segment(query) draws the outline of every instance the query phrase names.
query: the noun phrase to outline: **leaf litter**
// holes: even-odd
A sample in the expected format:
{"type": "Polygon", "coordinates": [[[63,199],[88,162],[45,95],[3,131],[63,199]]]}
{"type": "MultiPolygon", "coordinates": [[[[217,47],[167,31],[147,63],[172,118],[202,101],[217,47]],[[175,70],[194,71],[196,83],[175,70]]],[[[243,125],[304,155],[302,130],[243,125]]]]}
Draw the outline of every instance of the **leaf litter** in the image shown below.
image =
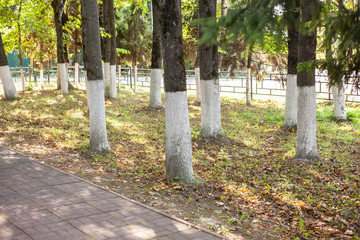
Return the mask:
{"type": "Polygon", "coordinates": [[[254,101],[253,106],[246,106],[242,100],[222,98],[222,122],[225,136],[214,139],[200,139],[200,108],[193,96],[189,96],[189,110],[192,132],[194,173],[199,180],[198,185],[189,185],[176,181],[166,181],[164,148],[165,126],[164,110],[150,110],[147,102],[148,94],[145,90],[135,94],[130,89],[122,89],[118,99],[106,99],[106,108],[108,137],[113,153],[104,155],[96,155],[89,152],[88,118],[84,91],[72,90],[68,96],[63,97],[59,91],[51,90],[20,93],[20,99],[14,101],[0,100],[0,144],[18,150],[40,161],[76,175],[165,212],[208,228],[232,239],[358,239],[360,228],[360,200],[359,133],[360,113],[358,105],[348,104],[349,120],[344,122],[333,120],[331,106],[327,103],[319,103],[317,111],[318,147],[322,160],[317,164],[311,165],[293,164],[290,159],[295,155],[296,130],[281,129],[284,105],[273,101],[254,101]]]}

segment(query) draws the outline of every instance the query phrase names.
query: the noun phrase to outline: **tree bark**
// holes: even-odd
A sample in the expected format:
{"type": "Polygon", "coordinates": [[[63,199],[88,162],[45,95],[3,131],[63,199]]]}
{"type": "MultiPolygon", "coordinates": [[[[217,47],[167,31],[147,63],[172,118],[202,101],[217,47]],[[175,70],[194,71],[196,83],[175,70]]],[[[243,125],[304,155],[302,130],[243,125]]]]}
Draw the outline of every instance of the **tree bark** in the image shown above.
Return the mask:
{"type": "Polygon", "coordinates": [[[109,0],[109,19],[110,17],[109,26],[109,32],[111,36],[110,43],[110,84],[109,97],[112,98],[116,98],[117,93],[116,84],[116,54],[117,56],[116,49],[116,38],[115,19],[114,4],[114,0],[109,0]]]}
{"type": "Polygon", "coordinates": [[[252,80],[251,73],[252,54],[252,47],[251,45],[248,52],[247,67],[246,85],[246,105],[250,106],[251,104],[251,94],[250,85],[252,80]]]}
{"type": "MultiPolygon", "coordinates": [[[[346,101],[344,81],[343,79],[337,79],[336,83],[331,87],[332,89],[333,98],[334,114],[334,118],[337,120],[345,120],[347,119],[346,106],[345,101],[346,101]]],[[[343,1],[342,0],[338,0],[338,10],[340,14],[344,9],[343,1]]],[[[329,49],[327,49],[326,54],[326,58],[331,60],[332,56],[332,50],[330,45],[329,49]]],[[[329,82],[333,82],[335,81],[330,81],[330,78],[328,74],[328,76],[329,82]]],[[[327,31],[328,30],[325,30],[325,35],[327,31]]]]}
{"type": "MultiPolygon", "coordinates": [[[[285,113],[284,118],[283,127],[288,128],[295,128],[297,124],[297,76],[298,54],[299,43],[298,40],[299,36],[298,27],[296,26],[294,21],[297,21],[299,18],[299,12],[295,9],[288,9],[289,13],[295,18],[291,20],[289,18],[287,22],[288,36],[288,66],[286,86],[286,92],[285,113]]],[[[301,1],[296,1],[296,6],[294,7],[299,7],[301,1]]]]}
{"type": "MultiPolygon", "coordinates": [[[[104,47],[103,51],[102,58],[104,62],[104,80],[105,96],[109,97],[110,91],[110,66],[111,46],[111,40],[109,36],[105,36],[104,38],[103,36],[104,47]]],[[[103,0],[103,29],[104,27],[106,33],[110,35],[110,1],[112,0],[103,0]]]]}
{"type": "MultiPolygon", "coordinates": [[[[221,16],[226,16],[228,8],[227,5],[227,0],[221,0],[221,16]]],[[[220,42],[220,45],[223,40],[225,36],[225,33],[224,28],[220,33],[220,39],[219,44],[220,42]]],[[[222,65],[223,55],[220,51],[219,56],[219,69],[221,69],[222,65]]]]}
{"type": "Polygon", "coordinates": [[[101,47],[100,34],[98,10],[97,0],[81,0],[81,12],[83,28],[83,40],[86,45],[84,57],[87,75],[87,91],[90,125],[90,150],[93,152],[108,152],[110,149],[107,138],[106,125],[104,91],[101,58],[101,47]]]}
{"type": "MultiPolygon", "coordinates": [[[[298,118],[297,129],[297,140],[295,160],[301,162],[313,162],[320,159],[317,148],[316,139],[316,104],[315,81],[315,71],[310,74],[306,71],[302,71],[297,73],[298,99],[298,110],[297,114],[298,118]]],[[[299,63],[315,60],[316,56],[316,43],[317,45],[316,31],[299,34],[299,63]]],[[[312,20],[312,12],[314,9],[316,3],[312,1],[302,1],[300,11],[300,20],[302,25],[312,20]]]]}
{"type": "MultiPolygon", "coordinates": [[[[200,76],[201,102],[201,128],[200,137],[207,138],[215,137],[219,135],[223,135],[221,124],[220,98],[218,68],[218,45],[214,44],[210,46],[204,45],[199,46],[199,50],[200,56],[199,55],[200,76]]],[[[199,0],[199,19],[216,17],[216,0],[199,0]]],[[[200,39],[203,34],[200,30],[200,39]]]]}
{"type": "Polygon", "coordinates": [[[161,42],[163,51],[164,67],[166,124],[166,175],[167,179],[180,180],[187,182],[191,182],[195,181],[192,165],[192,152],[191,137],[186,88],[186,78],[184,58],[183,54],[182,35],[181,10],[181,0],[175,0],[173,1],[162,1],[161,26],[161,42]]]}
{"type": "Polygon", "coordinates": [[[335,119],[340,120],[346,120],[347,118],[346,108],[345,101],[346,99],[345,94],[344,83],[345,82],[341,81],[332,86],[333,101],[334,109],[334,115],[335,119]]]}
{"type": "Polygon", "coordinates": [[[24,73],[23,69],[22,52],[21,28],[20,22],[22,6],[22,1],[20,1],[19,12],[17,25],[18,27],[18,39],[19,49],[18,54],[20,65],[21,80],[22,84],[22,90],[24,91],[26,90],[25,85],[25,80],[24,73]]]}
{"type": "Polygon", "coordinates": [[[6,56],[6,55],[2,39],[1,32],[0,33],[0,78],[2,81],[3,88],[4,90],[4,94],[6,99],[14,99],[19,97],[15,87],[14,81],[11,75],[11,74],[6,56]]]}
{"type": "Polygon", "coordinates": [[[161,37],[160,14],[160,8],[159,4],[160,0],[152,0],[153,25],[153,39],[152,48],[151,69],[150,92],[150,107],[153,108],[158,109],[162,108],[161,95],[161,87],[162,77],[161,70],[162,66],[161,61],[162,61],[161,54],[161,37]]]}
{"type": "Polygon", "coordinates": [[[56,31],[57,45],[57,53],[58,75],[57,84],[58,82],[58,89],[61,88],[61,92],[64,94],[68,94],[68,78],[66,68],[65,56],[63,38],[63,33],[62,18],[64,10],[64,1],[62,0],[53,0],[51,4],[54,11],[54,19],[56,31]]]}
{"type": "Polygon", "coordinates": [[[79,88],[79,71],[78,56],[78,48],[76,44],[75,45],[75,51],[74,49],[75,55],[74,53],[75,57],[75,65],[74,63],[75,70],[75,74],[74,76],[75,80],[75,84],[76,88],[79,88]]]}
{"type": "MultiPolygon", "coordinates": [[[[197,35],[197,54],[195,62],[195,67],[194,72],[195,70],[195,75],[196,93],[196,101],[199,103],[201,103],[201,94],[200,71],[199,63],[200,53],[199,38],[200,40],[200,26],[198,26],[197,35]]],[[[198,17],[199,15],[199,9],[198,11],[198,17]]]]}

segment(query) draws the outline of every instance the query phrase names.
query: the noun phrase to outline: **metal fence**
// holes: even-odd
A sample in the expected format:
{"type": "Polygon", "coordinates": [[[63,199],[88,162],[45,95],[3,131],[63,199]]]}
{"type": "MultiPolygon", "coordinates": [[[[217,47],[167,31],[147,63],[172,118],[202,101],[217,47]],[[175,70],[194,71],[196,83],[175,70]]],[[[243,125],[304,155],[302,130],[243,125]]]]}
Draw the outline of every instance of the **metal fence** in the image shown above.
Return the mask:
{"type": "MultiPolygon", "coordinates": [[[[286,75],[282,75],[278,73],[272,73],[263,77],[262,81],[257,81],[254,77],[251,82],[251,95],[254,96],[286,97],[286,75]]],[[[220,92],[243,95],[245,94],[246,78],[246,72],[236,72],[230,77],[228,71],[220,71],[220,92]]],[[[318,99],[323,99],[332,100],[332,95],[331,90],[328,85],[328,79],[326,75],[322,74],[316,74],[316,95],[318,99]]],[[[132,69],[125,67],[121,67],[121,73],[119,74],[119,68],[117,68],[117,82],[126,85],[134,86],[134,75],[132,69]]],[[[150,87],[150,80],[151,70],[144,68],[137,68],[137,86],[150,87]]],[[[360,102],[359,90],[354,89],[352,85],[345,86],[346,101],[351,102],[360,102]]],[[[24,74],[27,82],[39,81],[39,70],[31,68],[24,68],[24,74]]],[[[195,77],[195,70],[186,70],[187,80],[187,90],[196,90],[195,77]]],[[[57,68],[48,68],[44,70],[44,81],[56,81],[57,68]]],[[[75,66],[68,66],[68,74],[70,82],[75,82],[75,66]]],[[[13,77],[17,81],[21,81],[20,72],[20,68],[11,68],[11,70],[13,77]]],[[[79,66],[79,82],[84,84],[85,79],[83,66],[79,66]]]]}

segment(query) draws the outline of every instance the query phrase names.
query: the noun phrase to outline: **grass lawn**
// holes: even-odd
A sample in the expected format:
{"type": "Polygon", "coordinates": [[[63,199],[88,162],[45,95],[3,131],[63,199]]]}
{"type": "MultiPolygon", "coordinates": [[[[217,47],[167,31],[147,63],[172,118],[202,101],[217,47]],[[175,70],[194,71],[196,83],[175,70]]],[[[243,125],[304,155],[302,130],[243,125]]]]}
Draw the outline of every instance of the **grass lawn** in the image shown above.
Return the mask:
{"type": "Polygon", "coordinates": [[[232,239],[237,239],[241,236],[247,239],[358,239],[360,232],[360,111],[358,104],[347,105],[349,121],[339,122],[333,119],[332,106],[326,102],[319,103],[317,109],[317,140],[321,161],[315,165],[298,165],[290,162],[295,153],[296,131],[281,129],[284,113],[284,104],[271,101],[254,101],[252,106],[245,106],[244,101],[222,97],[222,124],[226,137],[209,140],[199,139],[201,106],[195,102],[194,96],[189,96],[189,111],[192,131],[193,159],[194,172],[200,181],[200,185],[186,185],[180,182],[166,182],[165,177],[165,110],[151,110],[148,106],[148,93],[140,88],[140,92],[135,94],[127,88],[123,88],[116,99],[106,99],[107,127],[112,153],[105,155],[94,155],[89,152],[89,126],[85,94],[83,90],[71,90],[69,95],[64,96],[57,90],[35,91],[20,93],[20,98],[14,101],[0,100],[0,144],[15,149],[49,165],[62,169],[146,204],[218,232],[232,239]]]}

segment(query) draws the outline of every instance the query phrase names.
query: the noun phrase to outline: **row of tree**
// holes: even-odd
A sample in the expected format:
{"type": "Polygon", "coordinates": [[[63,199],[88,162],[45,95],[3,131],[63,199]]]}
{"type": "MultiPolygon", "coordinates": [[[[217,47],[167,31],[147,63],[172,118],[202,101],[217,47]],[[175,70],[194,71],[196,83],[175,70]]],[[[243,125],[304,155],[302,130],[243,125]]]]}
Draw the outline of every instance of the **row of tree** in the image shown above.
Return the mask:
{"type": "MultiPolygon", "coordinates": [[[[227,44],[239,43],[239,38],[245,47],[248,72],[250,77],[251,60],[256,52],[278,53],[284,50],[283,46],[287,43],[288,49],[288,68],[286,110],[284,124],[287,128],[297,126],[297,143],[295,160],[310,162],[320,159],[316,144],[316,120],[315,67],[327,69],[332,83],[338,87],[337,91],[342,92],[343,80],[349,81],[350,77],[357,77],[357,63],[358,40],[342,29],[337,31],[332,21],[337,20],[343,23],[357,23],[359,9],[349,3],[343,4],[342,0],[325,2],[305,0],[256,0],[236,2],[227,14],[217,19],[217,0],[198,0],[198,14],[200,29],[197,33],[202,42],[198,48],[199,83],[201,106],[201,137],[215,137],[222,135],[219,86],[219,38],[221,50],[227,44]],[[326,50],[326,59],[317,60],[317,31],[325,31],[326,35],[321,46],[326,50]]],[[[152,0],[153,20],[150,107],[161,108],[161,63],[164,62],[164,71],[166,118],[166,170],[168,178],[190,182],[195,181],[192,168],[192,155],[190,127],[187,100],[181,0],[168,1],[152,0]]],[[[95,152],[109,151],[106,130],[104,95],[116,98],[114,71],[116,55],[114,0],[104,0],[99,9],[96,0],[81,0],[82,43],[84,55],[84,65],[87,72],[87,92],[90,117],[90,149],[95,152]]],[[[66,73],[65,48],[63,42],[63,25],[68,21],[64,13],[64,0],[52,0],[57,37],[57,54],[60,84],[63,93],[67,94],[68,84],[66,73]]],[[[6,75],[1,71],[4,87],[12,90],[5,90],[5,97],[10,98],[18,97],[15,88],[7,76],[11,76],[7,66],[6,75]]],[[[0,51],[0,66],[5,66],[5,51],[1,40],[0,51]]],[[[137,65],[137,50],[136,46],[133,50],[133,66],[137,65]]],[[[141,11],[141,6],[132,3],[133,11],[141,11]]],[[[220,60],[224,61],[224,57],[221,53],[220,60]]]]}

